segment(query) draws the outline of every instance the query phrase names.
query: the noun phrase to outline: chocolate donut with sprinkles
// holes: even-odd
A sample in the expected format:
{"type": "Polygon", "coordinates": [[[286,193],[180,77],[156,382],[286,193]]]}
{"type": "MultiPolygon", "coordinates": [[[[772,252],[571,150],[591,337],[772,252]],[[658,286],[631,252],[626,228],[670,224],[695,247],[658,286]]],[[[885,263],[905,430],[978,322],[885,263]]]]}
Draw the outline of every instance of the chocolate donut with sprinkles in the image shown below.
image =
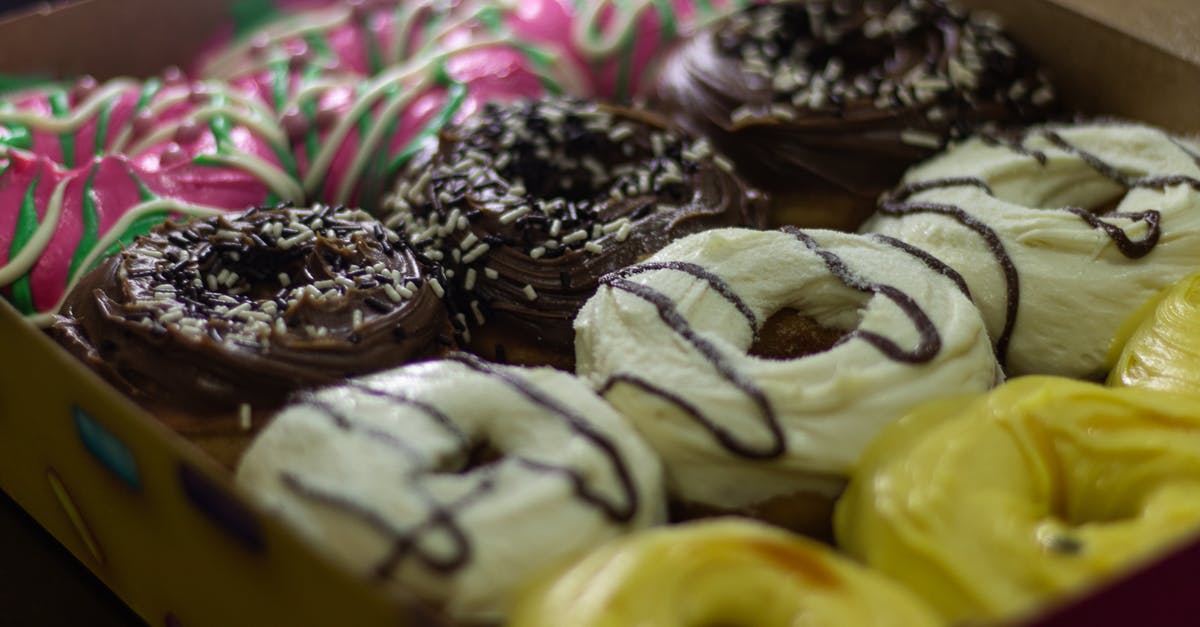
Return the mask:
{"type": "Polygon", "coordinates": [[[871,213],[874,198],[894,184],[906,168],[984,123],[1011,124],[1042,120],[1055,109],[1055,92],[1048,80],[1004,34],[994,20],[971,14],[943,0],[888,0],[880,2],[820,0],[753,6],[697,34],[665,59],[653,98],[683,126],[712,138],[717,147],[732,158],[749,180],[772,194],[774,223],[851,230],[871,213]]]}
{"type": "Polygon", "coordinates": [[[553,99],[509,105],[491,105],[462,125],[442,132],[436,152],[426,156],[403,178],[387,203],[394,212],[387,223],[406,226],[414,246],[445,264],[463,324],[470,329],[469,345],[480,355],[503,362],[573,366],[574,315],[596,289],[600,277],[643,259],[677,238],[711,228],[739,225],[761,227],[766,224],[763,197],[737,177],[727,159],[713,152],[708,143],[670,127],[651,113],[575,100],[553,99]]]}
{"type": "Polygon", "coordinates": [[[225,411],[244,406],[278,406],[291,391],[446,353],[453,342],[453,328],[441,299],[440,270],[413,250],[397,234],[363,212],[337,207],[294,208],[279,206],[181,223],[165,222],[87,275],[70,295],[52,330],[59,342],[109,380],[152,407],[179,408],[194,414],[225,411]]]}

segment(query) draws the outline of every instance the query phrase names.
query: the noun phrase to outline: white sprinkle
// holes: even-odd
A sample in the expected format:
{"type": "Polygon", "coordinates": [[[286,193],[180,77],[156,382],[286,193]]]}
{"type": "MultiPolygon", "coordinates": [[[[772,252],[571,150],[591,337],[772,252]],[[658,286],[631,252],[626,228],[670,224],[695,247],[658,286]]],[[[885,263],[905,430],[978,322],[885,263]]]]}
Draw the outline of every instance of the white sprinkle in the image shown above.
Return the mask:
{"type": "Polygon", "coordinates": [[[532,301],[538,299],[538,294],[531,284],[526,284],[523,290],[524,294],[528,300],[532,301]]]}
{"type": "Polygon", "coordinates": [[[324,290],[328,289],[332,287],[336,284],[335,281],[326,279],[328,280],[321,280],[313,282],[313,286],[319,289],[324,290]]]}
{"type": "Polygon", "coordinates": [[[630,125],[622,123],[612,128],[608,135],[611,140],[615,142],[621,142],[633,136],[635,132],[633,128],[630,125]]]}
{"type": "Polygon", "coordinates": [[[159,318],[159,322],[163,324],[168,324],[177,322],[184,317],[184,312],[181,310],[174,310],[164,314],[159,318]]]}
{"type": "Polygon", "coordinates": [[[462,261],[463,264],[470,264],[490,250],[489,244],[485,243],[480,243],[463,256],[462,261]]]}
{"type": "Polygon", "coordinates": [[[784,120],[794,120],[796,117],[796,113],[792,108],[785,105],[776,104],[771,106],[770,110],[773,117],[784,120]]]}
{"type": "Polygon", "coordinates": [[[539,259],[545,254],[546,250],[544,246],[539,246],[530,250],[529,255],[532,259],[539,259]]]}
{"type": "Polygon", "coordinates": [[[355,329],[359,328],[363,323],[363,314],[361,310],[356,309],[353,313],[352,318],[352,327],[355,329]]]}
{"type": "Polygon", "coordinates": [[[415,285],[410,282],[402,286],[401,284],[395,283],[391,286],[404,298],[411,298],[414,293],[415,285]]]}
{"type": "Polygon", "coordinates": [[[553,220],[549,229],[549,236],[557,238],[561,230],[562,224],[560,219],[553,220]]]}
{"type": "Polygon", "coordinates": [[[588,235],[587,231],[581,229],[573,232],[563,237],[561,242],[564,244],[568,244],[588,239],[588,235]]]}
{"type": "Polygon", "coordinates": [[[400,294],[391,284],[385,283],[383,286],[384,291],[388,298],[394,302],[399,303],[402,299],[400,294]]]}
{"type": "Polygon", "coordinates": [[[280,272],[277,277],[279,282],[281,286],[286,287],[290,286],[290,277],[288,274],[280,272]]]}
{"type": "Polygon", "coordinates": [[[437,296],[441,298],[445,296],[445,291],[438,280],[435,278],[430,278],[428,283],[432,288],[437,296]]]}
{"type": "Polygon", "coordinates": [[[487,278],[493,280],[497,279],[499,275],[497,271],[489,267],[484,267],[484,273],[487,278]]]}
{"type": "Polygon", "coordinates": [[[589,241],[584,245],[584,249],[588,252],[594,254],[599,254],[603,252],[603,247],[599,244],[593,241],[589,241]]]}
{"type": "Polygon", "coordinates": [[[477,271],[473,268],[468,268],[465,275],[464,284],[464,289],[469,291],[474,289],[477,276],[477,271]]]}
{"type": "Polygon", "coordinates": [[[479,306],[479,302],[476,300],[472,300],[470,303],[470,307],[474,315],[477,324],[481,325],[485,324],[486,320],[479,306]]]}
{"type": "Polygon", "coordinates": [[[479,239],[474,232],[472,232],[467,234],[459,245],[459,248],[463,250],[469,250],[479,239]]]}
{"type": "Polygon", "coordinates": [[[499,221],[503,224],[510,224],[526,214],[530,213],[531,209],[529,206],[525,205],[512,210],[505,213],[500,216],[499,221]]]}
{"type": "Polygon", "coordinates": [[[624,242],[630,235],[633,229],[633,225],[629,222],[626,222],[621,225],[616,234],[615,239],[619,242],[624,242]]]}
{"type": "Polygon", "coordinates": [[[913,146],[936,149],[941,147],[941,140],[939,136],[933,133],[914,129],[904,129],[900,134],[901,142],[913,146]]]}
{"type": "Polygon", "coordinates": [[[239,427],[244,431],[248,431],[252,429],[252,409],[250,404],[243,403],[239,407],[239,427]]]}
{"type": "Polygon", "coordinates": [[[729,173],[734,172],[734,165],[727,158],[722,155],[713,155],[713,162],[721,169],[729,173]]]}
{"type": "Polygon", "coordinates": [[[1031,97],[1033,103],[1038,106],[1043,106],[1054,100],[1054,93],[1052,87],[1049,85],[1044,85],[1035,90],[1031,97]]]}

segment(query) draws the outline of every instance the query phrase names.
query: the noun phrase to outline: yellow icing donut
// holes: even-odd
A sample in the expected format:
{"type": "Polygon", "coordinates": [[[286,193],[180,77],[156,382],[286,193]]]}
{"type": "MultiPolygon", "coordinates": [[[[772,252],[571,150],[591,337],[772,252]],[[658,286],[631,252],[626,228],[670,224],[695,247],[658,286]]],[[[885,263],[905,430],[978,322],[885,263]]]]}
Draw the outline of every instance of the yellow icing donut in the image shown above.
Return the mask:
{"type": "Polygon", "coordinates": [[[987,394],[926,403],[884,430],[867,450],[835,512],[835,528],[839,544],[852,555],[907,585],[949,621],[996,618],[1030,610],[1046,601],[1098,581],[1152,555],[1195,528],[1200,520],[1200,413],[1195,398],[1151,390],[1117,389],[1052,377],[1018,378],[987,394]]]}
{"type": "Polygon", "coordinates": [[[1117,387],[1144,387],[1172,391],[1200,393],[1200,324],[1200,274],[1193,274],[1175,284],[1145,306],[1127,322],[1113,346],[1121,351],[1108,378],[1108,384],[1117,387]]]}
{"type": "Polygon", "coordinates": [[[830,626],[837,627],[854,625],[919,627],[939,624],[932,612],[895,583],[865,569],[820,544],[760,523],[739,519],[720,519],[646,531],[607,543],[556,577],[546,578],[520,595],[508,627],[683,627],[701,625],[754,625],[760,627],[830,626]]]}

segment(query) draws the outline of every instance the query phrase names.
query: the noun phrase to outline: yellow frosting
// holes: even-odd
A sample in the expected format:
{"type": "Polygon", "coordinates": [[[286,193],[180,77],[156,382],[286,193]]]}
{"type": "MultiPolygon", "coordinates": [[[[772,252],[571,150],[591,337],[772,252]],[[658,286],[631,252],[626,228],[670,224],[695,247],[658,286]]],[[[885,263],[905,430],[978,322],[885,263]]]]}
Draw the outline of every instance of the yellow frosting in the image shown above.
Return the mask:
{"type": "Polygon", "coordinates": [[[933,613],[896,584],[851,562],[822,545],[759,523],[734,518],[645,531],[605,544],[559,575],[542,581],[521,595],[508,627],[683,627],[719,625],[753,625],[760,627],[922,626],[939,624],[933,613]]]}
{"type": "Polygon", "coordinates": [[[1114,346],[1123,347],[1108,378],[1109,385],[1123,387],[1143,387],[1184,392],[1200,393],[1200,290],[1200,274],[1194,274],[1177,283],[1149,303],[1126,324],[1127,337],[1119,337],[1114,346]]]}
{"type": "Polygon", "coordinates": [[[1160,550],[1198,526],[1200,519],[1200,403],[1193,397],[1149,390],[1117,389],[1052,377],[1027,377],[1014,380],[988,394],[925,404],[884,430],[865,453],[837,507],[834,524],[839,542],[848,552],[907,585],[950,621],[997,618],[1031,610],[1048,600],[1100,580],[1160,550]]]}

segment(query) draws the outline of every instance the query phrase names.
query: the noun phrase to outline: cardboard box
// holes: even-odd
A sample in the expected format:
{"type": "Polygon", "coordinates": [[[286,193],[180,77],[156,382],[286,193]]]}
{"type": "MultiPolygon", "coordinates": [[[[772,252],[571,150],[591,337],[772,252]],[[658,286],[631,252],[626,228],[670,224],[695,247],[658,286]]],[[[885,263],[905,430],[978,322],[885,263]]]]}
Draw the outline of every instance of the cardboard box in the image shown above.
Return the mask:
{"type": "MultiPolygon", "coordinates": [[[[227,472],[72,359],[6,303],[0,301],[0,339],[5,362],[0,369],[0,486],[150,624],[201,626],[252,625],[425,625],[434,620],[407,599],[368,584],[323,560],[280,523],[241,497],[227,472]]],[[[971,0],[966,4],[991,10],[1003,16],[1014,36],[1050,68],[1070,105],[1083,111],[1138,118],[1179,132],[1200,133],[1200,4],[1190,0],[1158,0],[1130,3],[1119,0],[971,0]]],[[[222,24],[232,0],[195,2],[152,0],[94,0],[55,10],[42,10],[0,23],[0,73],[89,74],[99,77],[152,74],[171,64],[186,65],[197,48],[222,24]]],[[[1188,591],[1200,554],[1199,543],[1079,603],[1067,604],[1034,622],[1039,625],[1110,624],[1187,624],[1200,604],[1188,591]]]]}

